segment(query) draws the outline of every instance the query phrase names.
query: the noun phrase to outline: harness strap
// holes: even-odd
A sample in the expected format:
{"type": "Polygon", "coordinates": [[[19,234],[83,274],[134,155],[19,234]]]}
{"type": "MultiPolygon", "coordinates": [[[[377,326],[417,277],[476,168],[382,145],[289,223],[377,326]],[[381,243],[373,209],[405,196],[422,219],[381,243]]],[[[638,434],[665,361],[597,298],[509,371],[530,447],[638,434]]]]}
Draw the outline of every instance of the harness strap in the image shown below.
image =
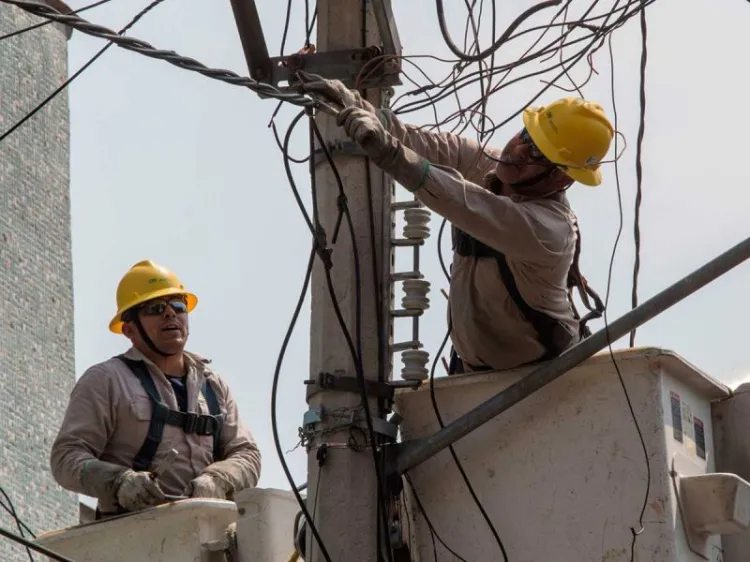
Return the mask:
{"type": "MultiPolygon", "coordinates": [[[[478,258],[491,257],[495,259],[502,280],[510,296],[519,310],[536,331],[538,340],[545,349],[544,354],[533,362],[548,360],[559,355],[571,341],[572,337],[559,321],[546,314],[531,307],[521,295],[504,254],[486,245],[460,229],[455,229],[454,251],[464,257],[472,256],[478,258]]],[[[481,366],[471,366],[474,370],[481,369],[481,366]]]]}
{"type": "Polygon", "coordinates": [[[181,427],[185,433],[194,433],[200,435],[213,435],[213,444],[214,460],[220,460],[221,454],[221,432],[223,425],[223,416],[220,412],[218,400],[214,390],[205,380],[202,389],[211,415],[202,415],[170,409],[163,401],[155,385],[153,378],[144,362],[127,358],[123,354],[117,357],[124,362],[138,379],[148,396],[152,404],[152,413],[147,436],[132,463],[132,469],[138,471],[148,471],[162,439],[165,424],[181,427]]]}

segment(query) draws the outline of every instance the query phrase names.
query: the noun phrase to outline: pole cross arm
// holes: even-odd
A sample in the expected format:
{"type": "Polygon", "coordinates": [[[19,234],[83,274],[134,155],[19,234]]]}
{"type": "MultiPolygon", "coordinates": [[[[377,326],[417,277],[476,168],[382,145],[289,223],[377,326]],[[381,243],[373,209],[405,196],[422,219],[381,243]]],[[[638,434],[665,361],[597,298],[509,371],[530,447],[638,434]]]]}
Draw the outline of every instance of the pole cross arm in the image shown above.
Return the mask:
{"type": "Polygon", "coordinates": [[[292,84],[296,82],[295,71],[301,70],[330,79],[337,79],[350,88],[379,88],[400,85],[401,62],[399,57],[401,49],[389,0],[379,0],[374,3],[375,14],[381,33],[385,30],[382,48],[378,46],[315,53],[313,46],[303,48],[300,52],[288,56],[270,57],[255,0],[230,0],[245,57],[251,77],[257,81],[272,85],[282,91],[289,91],[292,84]]]}
{"type": "Polygon", "coordinates": [[[585,339],[556,358],[543,364],[523,378],[463,415],[430,436],[386,447],[389,476],[393,477],[407,472],[422,463],[564,374],[614,342],[750,258],[750,237],[680,280],[616,320],[598,332],[585,339]]]}

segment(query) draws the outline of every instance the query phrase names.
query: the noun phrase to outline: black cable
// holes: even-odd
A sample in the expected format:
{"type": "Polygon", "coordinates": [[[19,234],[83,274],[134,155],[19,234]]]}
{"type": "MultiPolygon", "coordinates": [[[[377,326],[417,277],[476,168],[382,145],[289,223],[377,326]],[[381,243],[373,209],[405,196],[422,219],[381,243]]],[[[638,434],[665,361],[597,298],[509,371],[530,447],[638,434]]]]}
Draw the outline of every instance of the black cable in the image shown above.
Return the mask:
{"type": "Polygon", "coordinates": [[[277,419],[277,404],[278,386],[281,368],[287,348],[295,327],[308,290],[317,251],[314,243],[310,255],[301,291],[278,356],[273,378],[271,397],[271,420],[274,443],[280,463],[288,481],[313,535],[317,541],[322,554],[327,562],[332,562],[329,554],[309,512],[306,503],[296,485],[285,458],[280,442],[277,419]]]}
{"type": "MultiPolygon", "coordinates": [[[[610,260],[603,318],[607,339],[609,353],[627,402],[644,454],[646,465],[647,480],[645,494],[639,517],[640,530],[636,530],[631,527],[632,538],[630,562],[635,562],[635,549],[637,538],[644,530],[643,519],[650,495],[651,471],[650,461],[644,438],[636,417],[628,391],[613,351],[607,312],[612,280],[614,261],[623,226],[623,209],[618,161],[616,158],[614,162],[615,176],[618,197],[619,223],[618,231],[613,248],[610,260]]],[[[618,131],[618,117],[615,94],[615,82],[614,59],[611,36],[610,34],[608,42],[611,71],[611,87],[613,108],[614,128],[618,131]]],[[[615,135],[614,144],[615,153],[617,153],[618,141],[619,136],[615,135]]]]}
{"type": "MultiPolygon", "coordinates": [[[[18,35],[43,27],[52,23],[55,20],[45,20],[45,21],[17,30],[2,36],[0,36],[0,41],[11,38],[18,35]]],[[[90,9],[97,7],[112,1],[113,0],[100,0],[96,2],[78,9],[71,12],[73,14],[78,14],[90,9]]]]}
{"type": "MultiPolygon", "coordinates": [[[[379,456],[368,395],[365,384],[361,352],[361,341],[358,341],[356,346],[349,331],[339,305],[329,267],[323,267],[328,289],[335,315],[340,326],[354,363],[356,376],[360,386],[360,391],[375,468],[377,485],[379,491],[384,489],[384,481],[379,456]]],[[[310,122],[313,135],[318,141],[333,172],[339,191],[339,200],[340,212],[346,220],[352,243],[355,283],[355,319],[357,333],[361,336],[359,328],[361,320],[361,276],[358,247],[352,218],[347,204],[341,176],[314,118],[310,115],[310,122]]],[[[316,225],[320,224],[317,215],[316,187],[315,174],[311,173],[311,187],[313,194],[313,220],[316,225]]],[[[382,516],[385,520],[387,530],[387,512],[383,507],[382,516]]],[[[382,495],[378,494],[379,504],[382,504],[382,495]]]]}
{"type": "Polygon", "coordinates": [[[453,42],[448,31],[444,11],[443,0],[436,0],[436,5],[439,24],[441,33],[446,44],[453,54],[462,60],[470,62],[476,62],[482,60],[496,51],[505,43],[518,26],[535,13],[542,10],[559,4],[563,0],[547,0],[531,7],[526,10],[514,20],[502,35],[489,47],[485,50],[473,55],[461,52],[453,42]]]}
{"type": "Polygon", "coordinates": [[[286,43],[290,26],[291,19],[292,5],[293,0],[288,0],[287,5],[284,25],[283,29],[281,42],[280,49],[280,56],[283,57],[286,43]]]}
{"type": "MultiPolygon", "coordinates": [[[[15,507],[11,499],[4,489],[0,485],[0,492],[4,497],[8,505],[4,502],[0,501],[0,506],[8,512],[14,520],[18,529],[20,536],[25,538],[24,529],[30,534],[32,538],[36,538],[36,536],[26,524],[22,522],[16,511],[15,507]]],[[[30,548],[26,545],[26,550],[30,560],[30,562],[35,562],[30,548]]]]}
{"type": "MultiPolygon", "coordinates": [[[[410,477],[408,474],[404,474],[404,478],[409,485],[413,496],[417,505],[417,507],[424,518],[433,536],[455,557],[462,562],[467,562],[467,561],[446,544],[437,532],[429,517],[428,516],[412,482],[410,477]]],[[[435,562],[437,562],[437,555],[435,558],[435,562]]]]}
{"type": "MultiPolygon", "coordinates": [[[[386,343],[383,296],[383,283],[378,265],[378,258],[376,234],[373,187],[370,158],[363,156],[365,167],[365,184],[367,200],[367,208],[374,295],[377,338],[376,346],[377,360],[377,381],[383,385],[386,381],[385,361],[386,343]]],[[[384,538],[387,545],[386,552],[386,558],[387,562],[393,562],[393,554],[389,538],[388,511],[389,503],[387,499],[384,479],[378,476],[377,505],[377,551],[378,562],[382,559],[382,546],[384,538]]],[[[360,44],[363,49],[367,47],[367,28],[368,6],[367,0],[362,0],[361,7],[361,26],[360,44]]],[[[378,397],[377,404],[378,416],[382,417],[385,413],[385,400],[378,397]]],[[[385,471],[384,460],[375,454],[381,476],[385,471]]],[[[367,100],[367,91],[363,89],[362,94],[363,99],[367,100]]],[[[384,188],[385,182],[385,173],[381,171],[384,188]]],[[[373,444],[374,450],[377,445],[373,444]]],[[[388,234],[383,232],[383,236],[388,234]]]]}
{"type": "Polygon", "coordinates": [[[58,562],[74,562],[74,561],[56,553],[42,546],[36,544],[21,536],[15,534],[9,531],[4,528],[0,527],[0,535],[1,535],[26,547],[36,551],[58,562]]]}
{"type": "MultiPolygon", "coordinates": [[[[110,41],[101,49],[87,62],[56,89],[33,109],[29,112],[19,121],[1,135],[0,136],[0,142],[1,142],[20,127],[60,93],[89,67],[111,47],[114,43],[110,41]]],[[[142,10],[125,26],[118,32],[121,36],[151,10],[165,0],[153,0],[149,5],[142,10]]]]}
{"type": "MultiPolygon", "coordinates": [[[[632,308],[636,308],[638,304],[638,279],[640,268],[640,252],[641,246],[640,223],[640,211],[642,199],[642,147],[645,125],[645,109],[646,103],[645,78],[647,59],[647,25],[645,7],[640,11],[640,26],[642,42],[641,47],[639,96],[640,100],[640,118],[636,149],[636,160],[635,164],[637,185],[636,190],[634,225],[634,233],[635,255],[633,275],[632,298],[632,308]]],[[[636,328],[630,332],[630,347],[634,347],[635,343],[636,328]]]]}
{"type": "MultiPolygon", "coordinates": [[[[508,562],[508,558],[504,543],[500,537],[498,532],[475,491],[466,472],[455,451],[453,445],[449,445],[448,449],[465,483],[474,502],[490,530],[502,554],[505,561],[508,562]]],[[[439,349],[434,358],[430,374],[430,383],[429,387],[431,400],[434,411],[441,428],[445,427],[444,422],[440,413],[436,398],[434,386],[435,372],[438,362],[446,345],[451,332],[452,324],[449,318],[449,328],[445,336],[439,349]]]]}

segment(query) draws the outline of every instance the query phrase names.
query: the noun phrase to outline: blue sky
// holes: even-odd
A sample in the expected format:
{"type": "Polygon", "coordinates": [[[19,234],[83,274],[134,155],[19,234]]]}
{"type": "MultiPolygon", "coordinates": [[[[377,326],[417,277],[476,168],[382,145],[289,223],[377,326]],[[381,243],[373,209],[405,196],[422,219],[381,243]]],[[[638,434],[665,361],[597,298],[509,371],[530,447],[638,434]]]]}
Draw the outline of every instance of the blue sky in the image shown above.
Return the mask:
{"type": "MultiPolygon", "coordinates": [[[[172,267],[201,301],[191,318],[190,349],[212,358],[235,392],[243,419],[255,434],[264,454],[262,487],[289,488],[274,451],[270,419],[270,392],[275,361],[300,288],[309,249],[309,234],[296,206],[268,123],[276,104],[254,93],[113,47],[70,87],[73,244],[75,303],[76,377],[91,365],[122,351],[127,341],[106,331],[115,306],[115,288],[122,274],[135,262],[148,258],[172,267]]],[[[750,116],[743,108],[748,79],[725,59],[750,47],[747,25],[750,7],[740,0],[715,3],[710,11],[698,0],[662,1],[649,8],[649,45],[643,193],[640,292],[641,302],[747,236],[746,147],[750,116]]],[[[636,344],[671,348],[713,376],[732,384],[744,376],[750,356],[742,343],[748,303],[746,292],[750,268],[745,264],[639,330],[636,344]]],[[[133,28],[130,35],[195,58],[208,65],[248,74],[228,0],[208,4],[194,0],[167,0],[133,28]]],[[[609,313],[612,320],[630,308],[633,256],[634,163],[638,122],[639,31],[637,17],[615,33],[615,89],[620,129],[629,145],[619,164],[625,223],[615,264],[609,313]]],[[[613,165],[606,165],[604,185],[594,189],[577,184],[569,194],[583,231],[582,270],[602,296],[619,219],[613,165]]],[[[279,419],[283,450],[294,449],[305,406],[303,381],[308,375],[309,299],[290,345],[280,382],[279,419]]],[[[433,54],[451,58],[441,38],[433,0],[412,0],[393,3],[405,55],[433,54]]],[[[440,218],[432,216],[433,236],[423,252],[423,272],[432,283],[431,307],[421,322],[424,346],[434,354],[445,332],[444,300],[438,291],[448,286],[438,266],[435,241],[440,218]]],[[[519,109],[542,87],[537,76],[507,88],[490,100],[489,114],[498,122],[519,109]]],[[[598,73],[583,90],[587,98],[600,102],[612,116],[609,57],[605,46],[593,59],[598,73]]],[[[85,13],[88,20],[118,29],[146,4],[118,0],[85,13]]],[[[287,2],[258,2],[270,54],[278,53],[287,2]]],[[[75,32],[69,43],[70,72],[74,72],[100,48],[103,41],[75,32]]],[[[303,47],[304,3],[296,0],[286,53],[303,47]]],[[[467,13],[462,2],[447,7],[452,33],[458,42],[467,13]]],[[[503,28],[532,2],[503,2],[497,24],[503,28]]],[[[302,447],[287,455],[297,482],[306,480],[306,456],[302,447]]],[[[418,61],[432,78],[442,78],[451,68],[445,63],[418,61]]],[[[520,40],[500,49],[498,61],[513,61],[524,46],[520,40]]],[[[501,145],[521,124],[518,117],[494,136],[493,145],[501,145]]],[[[292,143],[292,154],[303,156],[307,140],[302,126],[292,143]]],[[[307,203],[310,189],[305,165],[294,171],[307,203]]],[[[429,111],[405,115],[404,120],[417,124],[434,121],[429,111]]],[[[287,106],[276,119],[282,130],[297,110],[287,106]]],[[[538,100],[544,104],[566,93],[551,89],[538,100]]],[[[585,62],[573,72],[579,80],[587,75],[585,62]]],[[[397,322],[397,335],[406,336],[407,321],[397,322]]],[[[572,14],[581,14],[585,4],[573,2],[572,14]]],[[[490,45],[487,24],[482,46],[490,45]]],[[[400,360],[396,359],[396,378],[400,377],[400,360]]],[[[533,19],[538,26],[548,16],[533,19]]]]}

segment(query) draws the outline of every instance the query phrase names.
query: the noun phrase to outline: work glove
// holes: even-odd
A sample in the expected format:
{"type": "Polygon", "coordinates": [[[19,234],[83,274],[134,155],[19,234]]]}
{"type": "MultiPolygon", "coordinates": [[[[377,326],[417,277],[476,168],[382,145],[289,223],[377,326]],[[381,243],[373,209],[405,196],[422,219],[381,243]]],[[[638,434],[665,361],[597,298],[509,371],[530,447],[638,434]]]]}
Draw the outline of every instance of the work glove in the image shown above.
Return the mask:
{"type": "Polygon", "coordinates": [[[378,115],[356,107],[348,107],[339,112],[337,122],[345,131],[349,138],[358,144],[371,160],[375,164],[391,176],[408,190],[415,191],[422,187],[430,166],[429,162],[407,147],[386,130],[378,115]]]}
{"type": "Polygon", "coordinates": [[[130,511],[135,511],[159,504],[166,500],[164,493],[149,472],[137,472],[127,468],[120,476],[116,484],[117,503],[121,506],[130,511]]]}
{"type": "Polygon", "coordinates": [[[376,108],[362,97],[357,91],[348,89],[341,81],[325,79],[319,75],[298,71],[299,82],[294,85],[299,91],[311,94],[324,100],[330,103],[336,104],[344,108],[353,107],[357,107],[373,113],[377,112],[376,108]]]}
{"type": "Polygon", "coordinates": [[[224,483],[219,479],[209,474],[204,473],[189,482],[184,495],[195,498],[200,497],[209,498],[226,499],[227,491],[224,483]]]}

